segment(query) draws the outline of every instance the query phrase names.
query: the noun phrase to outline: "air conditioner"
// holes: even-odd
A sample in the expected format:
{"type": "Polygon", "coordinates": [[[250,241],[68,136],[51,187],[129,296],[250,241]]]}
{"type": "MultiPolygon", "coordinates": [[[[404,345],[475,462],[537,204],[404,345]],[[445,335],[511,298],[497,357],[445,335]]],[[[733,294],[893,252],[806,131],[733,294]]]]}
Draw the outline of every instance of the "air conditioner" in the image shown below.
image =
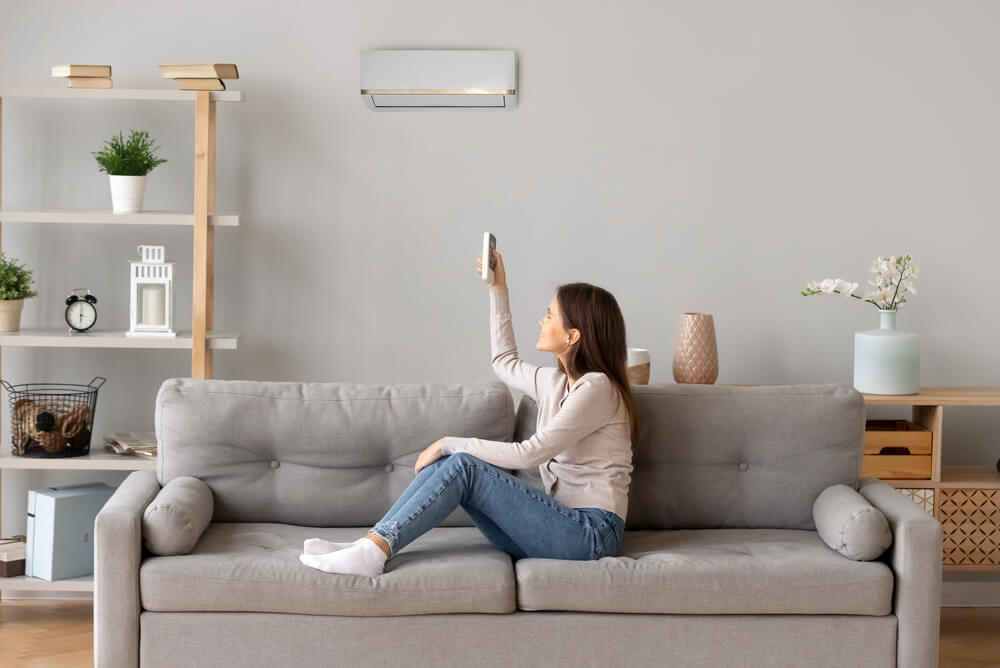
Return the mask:
{"type": "Polygon", "coordinates": [[[514,109],[517,97],[515,52],[508,50],[366,50],[361,52],[361,93],[368,107],[374,110],[452,109],[514,109]]]}

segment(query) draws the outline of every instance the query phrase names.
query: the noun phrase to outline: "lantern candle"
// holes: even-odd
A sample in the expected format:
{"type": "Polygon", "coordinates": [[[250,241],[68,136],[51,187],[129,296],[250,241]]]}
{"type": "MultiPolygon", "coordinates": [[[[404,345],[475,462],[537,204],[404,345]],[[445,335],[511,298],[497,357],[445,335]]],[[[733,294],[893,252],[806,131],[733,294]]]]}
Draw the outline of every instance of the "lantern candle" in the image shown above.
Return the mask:
{"type": "Polygon", "coordinates": [[[165,325],[165,285],[146,285],[142,287],[142,325],[165,325]]]}

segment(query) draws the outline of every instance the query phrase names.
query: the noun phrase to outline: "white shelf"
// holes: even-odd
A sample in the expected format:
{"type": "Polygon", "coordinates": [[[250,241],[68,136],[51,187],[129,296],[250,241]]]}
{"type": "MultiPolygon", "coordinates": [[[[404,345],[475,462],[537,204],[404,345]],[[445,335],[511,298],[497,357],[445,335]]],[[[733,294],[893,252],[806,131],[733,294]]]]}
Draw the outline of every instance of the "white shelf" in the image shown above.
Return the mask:
{"type": "MultiPolygon", "coordinates": [[[[93,330],[81,333],[68,334],[67,328],[40,330],[23,329],[15,332],[0,332],[0,346],[46,347],[101,348],[166,349],[193,349],[192,335],[191,331],[179,331],[175,338],[127,337],[124,330],[93,330]]],[[[206,336],[208,348],[216,350],[236,350],[240,332],[216,331],[209,331],[206,336]]]]}
{"type": "MultiPolygon", "coordinates": [[[[136,455],[119,455],[99,444],[92,444],[88,455],[75,457],[25,457],[11,454],[9,442],[0,453],[0,469],[73,470],[117,470],[122,471],[155,470],[157,460],[136,455]]],[[[94,436],[94,441],[102,441],[100,437],[94,436]]]]}
{"type": "Polygon", "coordinates": [[[93,574],[74,578],[50,581],[38,578],[24,576],[0,577],[0,590],[19,591],[73,591],[90,592],[94,591],[94,578],[93,574]]]}
{"type": "MultiPolygon", "coordinates": [[[[54,88],[0,88],[0,98],[9,97],[32,98],[61,98],[139,100],[195,101],[197,91],[170,89],[76,89],[66,87],[54,88]]],[[[210,99],[217,102],[239,102],[243,100],[242,91],[210,91],[210,99]]]]}
{"type": "MultiPolygon", "coordinates": [[[[194,227],[194,215],[190,213],[159,211],[145,211],[137,213],[115,213],[109,211],[61,210],[55,209],[45,209],[32,211],[0,211],[0,223],[62,223],[97,224],[171,225],[194,227]]],[[[239,226],[239,214],[215,214],[208,217],[209,226],[239,226]]]]}

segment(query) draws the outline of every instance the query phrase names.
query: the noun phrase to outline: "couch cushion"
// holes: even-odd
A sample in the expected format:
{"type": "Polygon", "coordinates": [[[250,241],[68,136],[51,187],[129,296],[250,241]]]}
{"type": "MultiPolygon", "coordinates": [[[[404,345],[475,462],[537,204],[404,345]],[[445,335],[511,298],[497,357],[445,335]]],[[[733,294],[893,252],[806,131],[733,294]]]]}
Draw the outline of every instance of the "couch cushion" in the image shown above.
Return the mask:
{"type": "Polygon", "coordinates": [[[376,578],[326,573],[303,565],[299,560],[305,538],[319,537],[336,542],[348,542],[366,534],[367,528],[317,528],[277,524],[233,523],[211,523],[190,555],[148,557],[141,562],[139,574],[142,608],[154,611],[231,611],[353,616],[385,616],[453,613],[512,613],[516,608],[516,588],[511,556],[492,547],[476,527],[438,527],[418,538],[386,564],[386,571],[376,578]]]}
{"type": "MultiPolygon", "coordinates": [[[[688,529],[765,528],[815,530],[812,503],[829,486],[840,482],[857,490],[864,435],[865,412],[863,395],[854,388],[837,384],[752,386],[660,383],[630,386],[639,415],[640,433],[634,451],[626,529],[688,529]]],[[[519,403],[514,430],[522,440],[531,437],[537,417],[537,404],[526,394],[519,403]]]]}
{"type": "MultiPolygon", "coordinates": [[[[425,448],[444,436],[474,436],[489,440],[510,441],[514,427],[514,405],[509,389],[500,381],[439,384],[366,385],[334,382],[322,383],[177,378],[164,380],[156,396],[155,425],[158,443],[157,476],[162,486],[177,476],[194,476],[206,482],[214,495],[214,522],[261,522],[320,527],[371,526],[381,519],[413,479],[416,459],[425,448]]],[[[459,507],[440,526],[476,526],[464,510],[459,507]]]]}
{"type": "Polygon", "coordinates": [[[721,529],[717,530],[627,531],[619,555],[592,561],[571,561],[530,558],[515,561],[519,609],[636,613],[695,614],[831,614],[886,615],[892,610],[893,574],[884,562],[855,562],[831,550],[814,531],[763,529],[721,529]]]}

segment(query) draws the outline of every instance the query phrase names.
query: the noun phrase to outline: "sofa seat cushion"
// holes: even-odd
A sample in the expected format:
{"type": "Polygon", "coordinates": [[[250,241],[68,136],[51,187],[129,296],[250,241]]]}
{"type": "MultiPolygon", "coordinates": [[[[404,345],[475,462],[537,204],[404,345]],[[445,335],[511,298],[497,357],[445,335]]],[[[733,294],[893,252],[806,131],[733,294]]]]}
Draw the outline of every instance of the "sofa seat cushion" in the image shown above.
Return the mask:
{"type": "Polygon", "coordinates": [[[387,563],[384,574],[374,577],[327,573],[304,565],[299,560],[305,538],[317,537],[336,542],[350,542],[367,533],[367,527],[341,528],[318,528],[269,523],[210,523],[190,554],[146,557],[140,565],[139,576],[142,608],[159,612],[203,611],[240,612],[271,612],[316,615],[360,616],[397,616],[452,613],[513,613],[516,609],[516,585],[511,556],[493,547],[476,527],[437,527],[406,546],[387,563]]]}
{"type": "Polygon", "coordinates": [[[626,531],[618,556],[585,561],[526,558],[515,561],[519,609],[631,613],[692,614],[826,614],[887,615],[892,611],[893,573],[882,561],[859,562],[846,558],[828,547],[815,531],[766,529],[718,529],[714,530],[656,530],[626,531]]]}

